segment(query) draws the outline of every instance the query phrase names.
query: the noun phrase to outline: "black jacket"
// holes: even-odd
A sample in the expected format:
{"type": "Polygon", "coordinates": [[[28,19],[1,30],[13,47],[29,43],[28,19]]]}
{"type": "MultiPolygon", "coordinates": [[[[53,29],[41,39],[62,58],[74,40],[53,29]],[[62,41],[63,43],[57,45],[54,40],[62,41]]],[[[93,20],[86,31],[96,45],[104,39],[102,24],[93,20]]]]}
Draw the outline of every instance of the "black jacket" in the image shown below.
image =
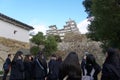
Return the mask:
{"type": "Polygon", "coordinates": [[[60,64],[62,64],[60,62],[53,59],[51,59],[48,64],[49,70],[48,79],[46,80],[56,80],[60,77],[58,77],[60,64]]]}
{"type": "Polygon", "coordinates": [[[107,63],[103,64],[103,69],[102,69],[102,77],[101,77],[101,80],[120,80],[120,74],[117,71],[119,71],[114,66],[111,67],[110,64],[107,64],[107,63]],[[119,74],[117,75],[116,72],[119,74]],[[115,69],[115,70],[114,70],[115,69]],[[118,76],[119,75],[119,76],[118,76]]]}
{"type": "Polygon", "coordinates": [[[22,80],[24,79],[24,65],[22,60],[21,59],[17,59],[17,60],[12,62],[11,67],[10,80],[19,80],[17,79],[22,80]]]}
{"type": "Polygon", "coordinates": [[[42,62],[40,61],[36,58],[33,62],[32,71],[33,69],[32,75],[33,73],[33,78],[35,79],[44,80],[45,76],[46,78],[47,72],[47,65],[46,61],[42,62]]]}
{"type": "Polygon", "coordinates": [[[6,60],[4,64],[3,63],[3,68],[4,70],[8,70],[9,71],[11,65],[11,61],[10,58],[6,58],[6,60]]]}
{"type": "Polygon", "coordinates": [[[7,57],[6,62],[9,66],[11,63],[11,62],[10,58],[8,58],[7,57]]]}
{"type": "Polygon", "coordinates": [[[32,62],[24,62],[24,66],[25,70],[24,68],[25,72],[25,80],[31,80],[32,78],[32,62]]]}

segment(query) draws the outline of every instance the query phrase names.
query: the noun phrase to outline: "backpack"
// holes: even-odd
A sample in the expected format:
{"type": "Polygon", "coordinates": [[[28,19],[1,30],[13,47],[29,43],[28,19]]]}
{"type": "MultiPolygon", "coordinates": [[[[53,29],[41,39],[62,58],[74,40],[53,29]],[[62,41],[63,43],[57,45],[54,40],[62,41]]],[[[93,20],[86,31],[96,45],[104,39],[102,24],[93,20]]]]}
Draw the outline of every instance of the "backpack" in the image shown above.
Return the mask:
{"type": "Polygon", "coordinates": [[[3,69],[5,70],[9,70],[9,66],[10,67],[8,63],[6,61],[3,65],[3,69]]]}
{"type": "Polygon", "coordinates": [[[95,71],[94,67],[91,71],[90,75],[91,76],[87,75],[87,70],[84,68],[85,75],[82,75],[82,79],[80,80],[94,80],[93,76],[95,71]]]}

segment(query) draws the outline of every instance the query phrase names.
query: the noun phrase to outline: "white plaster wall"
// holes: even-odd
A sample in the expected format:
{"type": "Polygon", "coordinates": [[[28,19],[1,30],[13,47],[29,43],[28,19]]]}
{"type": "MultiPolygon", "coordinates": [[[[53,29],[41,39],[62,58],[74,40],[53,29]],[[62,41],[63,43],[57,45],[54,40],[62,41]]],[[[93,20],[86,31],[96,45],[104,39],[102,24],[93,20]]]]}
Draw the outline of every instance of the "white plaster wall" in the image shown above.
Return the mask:
{"type": "Polygon", "coordinates": [[[14,25],[7,22],[5,22],[1,20],[0,21],[0,36],[3,37],[13,39],[24,42],[29,42],[29,31],[14,25]],[[18,31],[14,34],[14,30],[18,31]]]}

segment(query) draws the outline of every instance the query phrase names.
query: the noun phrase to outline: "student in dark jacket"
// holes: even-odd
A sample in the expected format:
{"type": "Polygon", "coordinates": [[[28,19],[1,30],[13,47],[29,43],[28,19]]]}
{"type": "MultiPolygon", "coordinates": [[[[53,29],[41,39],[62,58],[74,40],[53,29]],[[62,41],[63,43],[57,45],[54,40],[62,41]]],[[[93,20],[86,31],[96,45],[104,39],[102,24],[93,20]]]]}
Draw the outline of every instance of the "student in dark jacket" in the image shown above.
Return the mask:
{"type": "Polygon", "coordinates": [[[33,72],[32,72],[34,80],[45,80],[47,75],[47,63],[45,58],[44,57],[42,52],[39,52],[37,56],[35,58],[33,62],[33,67],[32,68],[33,72]]]}
{"type": "Polygon", "coordinates": [[[57,79],[59,80],[59,73],[62,62],[62,57],[60,56],[58,56],[56,62],[57,60],[57,65],[56,63],[57,68],[56,71],[57,75],[57,79]]]}
{"type": "Polygon", "coordinates": [[[50,61],[48,63],[49,71],[48,75],[47,80],[58,80],[58,76],[59,72],[58,69],[59,71],[59,64],[57,64],[57,58],[55,54],[52,54],[50,61]]]}
{"type": "Polygon", "coordinates": [[[99,72],[100,74],[101,68],[96,62],[95,57],[91,54],[87,54],[86,56],[86,60],[85,64],[81,66],[82,68],[82,70],[83,74],[81,75],[86,76],[92,76],[94,80],[98,80],[98,76],[97,78],[98,74],[99,72]]]}
{"type": "Polygon", "coordinates": [[[85,74],[83,70],[84,70],[84,66],[86,65],[86,53],[83,57],[81,64],[82,74],[85,74]]]}
{"type": "Polygon", "coordinates": [[[59,80],[64,80],[66,78],[68,80],[81,80],[81,70],[79,61],[78,56],[76,52],[70,52],[62,63],[60,67],[59,76],[59,80]]]}
{"type": "Polygon", "coordinates": [[[26,55],[24,60],[24,64],[25,76],[25,80],[32,80],[32,60],[30,59],[32,59],[31,55],[26,55]]]}
{"type": "Polygon", "coordinates": [[[109,48],[107,51],[106,55],[106,59],[103,65],[102,74],[101,80],[120,80],[120,51],[117,49],[113,48],[109,48]]]}
{"type": "Polygon", "coordinates": [[[11,71],[10,76],[10,80],[24,80],[24,70],[23,57],[23,53],[21,51],[17,51],[17,53],[15,55],[11,64],[11,71]]]}
{"type": "Polygon", "coordinates": [[[11,54],[8,54],[8,57],[6,59],[4,64],[3,65],[4,72],[3,77],[3,79],[1,80],[6,80],[7,75],[9,72],[11,65],[11,54]]]}

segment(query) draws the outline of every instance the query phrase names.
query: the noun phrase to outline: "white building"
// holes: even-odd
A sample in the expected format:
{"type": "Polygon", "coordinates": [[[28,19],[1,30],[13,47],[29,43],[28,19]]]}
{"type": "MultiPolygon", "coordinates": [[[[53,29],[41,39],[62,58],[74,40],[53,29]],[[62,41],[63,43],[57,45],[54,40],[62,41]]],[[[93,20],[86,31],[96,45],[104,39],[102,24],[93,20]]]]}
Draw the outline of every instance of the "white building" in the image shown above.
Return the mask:
{"type": "Polygon", "coordinates": [[[11,39],[20,41],[25,42],[29,42],[29,31],[35,28],[33,28],[33,27],[21,22],[9,17],[5,15],[0,13],[0,37],[3,37],[11,39]]]}
{"type": "Polygon", "coordinates": [[[48,35],[52,35],[50,34],[55,35],[59,35],[61,39],[64,39],[65,34],[69,32],[80,33],[76,23],[74,20],[69,19],[64,26],[64,28],[62,29],[57,29],[56,25],[53,25],[49,26],[49,30],[46,31],[47,36],[48,35]]]}

